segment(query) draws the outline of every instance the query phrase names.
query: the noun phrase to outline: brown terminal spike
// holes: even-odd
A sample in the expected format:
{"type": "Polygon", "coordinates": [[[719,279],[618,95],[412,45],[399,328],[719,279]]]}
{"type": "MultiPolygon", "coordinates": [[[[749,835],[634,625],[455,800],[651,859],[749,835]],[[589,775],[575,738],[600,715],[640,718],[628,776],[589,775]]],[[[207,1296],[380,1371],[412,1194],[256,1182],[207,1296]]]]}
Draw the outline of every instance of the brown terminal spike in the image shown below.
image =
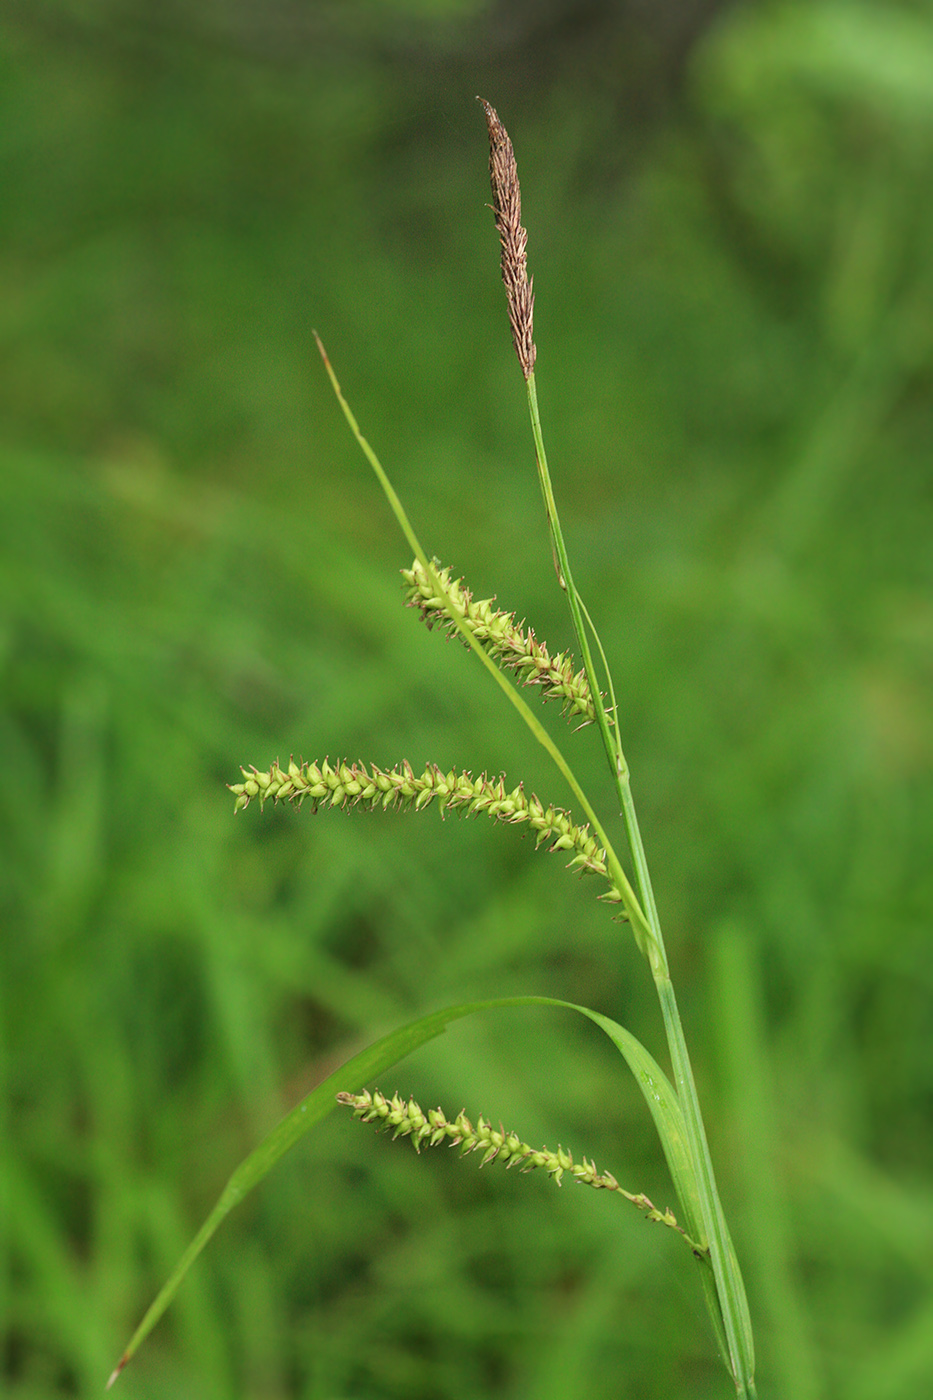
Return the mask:
{"type": "Polygon", "coordinates": [[[515,349],[526,381],[533,373],[537,350],[533,338],[533,282],[528,278],[526,253],[527,233],[521,222],[521,195],[513,146],[494,108],[484,98],[478,98],[484,108],[490,141],[490,175],[493,200],[492,207],[501,244],[501,271],[507,294],[509,317],[515,349]]]}

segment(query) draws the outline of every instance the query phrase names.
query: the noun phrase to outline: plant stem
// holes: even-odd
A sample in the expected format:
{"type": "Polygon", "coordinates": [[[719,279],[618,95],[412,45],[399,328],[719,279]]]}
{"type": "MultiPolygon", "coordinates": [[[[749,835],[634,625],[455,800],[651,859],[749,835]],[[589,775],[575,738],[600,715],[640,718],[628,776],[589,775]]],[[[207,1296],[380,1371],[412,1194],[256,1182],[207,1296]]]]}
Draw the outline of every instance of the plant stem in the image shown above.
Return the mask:
{"type": "MultiPolygon", "coordinates": [[[[533,370],[526,380],[529,408],[535,445],[538,473],[561,586],[566,593],[583,661],[595,700],[600,693],[584,618],[585,609],[574,585],[549,474],[537,398],[535,376],[533,370]]],[[[597,723],[614,774],[619,775],[628,771],[622,749],[617,725],[613,736],[604,707],[596,704],[597,723]]],[[[599,649],[605,665],[605,657],[600,644],[599,649]]]]}
{"type": "MultiPolygon", "coordinates": [[[[646,949],[659,998],[676,1087],[684,1117],[698,1193],[701,1218],[709,1248],[730,1367],[738,1395],[750,1400],[755,1396],[752,1332],[745,1290],[718,1193],[710,1152],[681,1020],[669,972],[660,921],[630,785],[629,769],[622,750],[617,712],[613,733],[604,705],[596,704],[598,725],[616,787],[632,859],[640,903],[652,933],[646,949]]],[[[601,694],[585,624],[591,629],[606,671],[613,708],[616,697],[600,640],[574,585],[547,463],[533,369],[525,379],[540,482],[560,584],[566,593],[585,671],[595,700],[601,694]]]]}
{"type": "Polygon", "coordinates": [[[729,1361],[738,1395],[754,1398],[754,1351],[751,1325],[744,1285],[719,1195],[689,1055],[673,987],[669,977],[656,978],[655,982],[661,1006],[676,1088],[685,1121],[695,1173],[703,1224],[709,1249],[729,1355],[729,1361]]]}

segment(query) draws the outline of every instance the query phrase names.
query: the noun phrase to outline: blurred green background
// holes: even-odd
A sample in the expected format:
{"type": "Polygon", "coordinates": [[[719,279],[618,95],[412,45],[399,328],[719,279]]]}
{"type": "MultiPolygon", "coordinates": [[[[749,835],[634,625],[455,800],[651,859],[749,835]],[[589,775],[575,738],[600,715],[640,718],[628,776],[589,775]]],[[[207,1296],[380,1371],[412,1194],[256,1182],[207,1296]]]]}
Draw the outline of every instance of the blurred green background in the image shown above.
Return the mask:
{"type": "MultiPolygon", "coordinates": [[[[399,604],[406,546],[334,403],[312,341],[314,325],[429,549],[560,648],[571,641],[546,542],[520,375],[508,337],[478,92],[497,106],[517,149],[536,292],[539,400],[576,575],[613,659],[636,796],[721,1179],[757,1322],[761,1396],[895,1400],[933,1389],[933,999],[931,451],[933,435],[933,5],[927,0],[726,4],[711,0],[372,0],[362,4],[299,0],[7,0],[0,23],[0,926],[0,1299],[3,1393],[20,1400],[98,1394],[133,1327],[237,1163],[300,1095],[378,1033],[451,1001],[527,991],[584,1001],[621,1020],[665,1058],[648,970],[588,885],[507,829],[450,819],[234,810],[224,783],[288,754],[502,770],[554,802],[568,795],[473,660],[399,604]]],[[[331,1400],[723,1396],[729,1393],[682,1244],[610,1197],[412,1151],[334,1114],[230,1219],[119,1386],[124,1396],[331,1400]]],[[[611,1046],[590,1025],[526,1010],[460,1024],[379,1086],[504,1122],[532,1143],[561,1143],[666,1205],[672,1193],[641,1099],[611,1046]]],[[[612,801],[593,734],[570,737],[553,708],[551,726],[605,812],[612,801]]]]}

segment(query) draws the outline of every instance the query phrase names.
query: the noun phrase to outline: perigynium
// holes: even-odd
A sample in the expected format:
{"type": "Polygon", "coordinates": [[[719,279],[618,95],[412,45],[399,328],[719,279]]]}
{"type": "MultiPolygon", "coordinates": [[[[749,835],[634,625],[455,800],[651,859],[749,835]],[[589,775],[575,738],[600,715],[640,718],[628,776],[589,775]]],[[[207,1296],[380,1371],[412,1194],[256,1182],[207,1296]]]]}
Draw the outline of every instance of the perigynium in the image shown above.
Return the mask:
{"type": "Polygon", "coordinates": [[[670,1209],[660,1210],[643,1194],[625,1191],[611,1173],[599,1173],[594,1162],[584,1159],[576,1164],[571,1153],[562,1149],[534,1148],[522,1141],[516,1133],[495,1128],[481,1116],[475,1127],[463,1111],[450,1121],[439,1107],[426,1112],[412,1099],[404,1100],[396,1094],[389,1099],[377,1090],[353,1094],[341,1091],[336,1097],[339,1104],[353,1108],[355,1117],[392,1130],[392,1138],[407,1137],[417,1153],[424,1146],[434,1147],[443,1143],[458,1148],[461,1158],[481,1151],[481,1168],[497,1160],[508,1169],[518,1167],[523,1174],[541,1168],[558,1187],[565,1176],[579,1184],[614,1193],[643,1211],[647,1220],[664,1225],[680,1233],[695,1252],[702,1252],[700,1246],[686,1235],[670,1209]]]}
{"type": "Polygon", "coordinates": [[[449,569],[440,567],[434,560],[435,576],[442,586],[439,590],[416,558],[411,569],[401,571],[408,586],[407,597],[410,604],[419,608],[426,624],[430,629],[436,620],[452,637],[457,631],[456,617],[460,619],[489,655],[505,669],[514,672],[522,685],[539,686],[542,699],[559,699],[565,717],[579,719],[582,724],[595,722],[597,714],[585,669],[575,670],[573,658],[567,652],[551,657],[546,645],[537,641],[533,631],[515,620],[515,614],[493,608],[494,599],[475,600],[462,579],[453,580],[449,569]]]}
{"type": "Polygon", "coordinates": [[[624,899],[609,875],[604,852],[586,826],[577,826],[563,808],[543,805],[536,796],[527,796],[521,786],[508,791],[502,777],[492,780],[453,770],[445,772],[434,764],[418,776],[406,761],[390,771],[360,763],[296,762],[292,759],[284,771],[276,762],[268,771],[244,770],[244,781],[229,786],[236,798],[235,810],[243,810],[254,797],[261,803],[285,799],[300,807],[306,800],[314,813],[322,806],[382,810],[393,808],[421,810],[436,802],[442,814],[449,810],[488,815],[494,820],[527,827],[536,834],[536,846],[545,845],[550,852],[565,851],[572,853],[568,868],[600,875],[610,886],[599,898],[618,904],[624,899]]]}

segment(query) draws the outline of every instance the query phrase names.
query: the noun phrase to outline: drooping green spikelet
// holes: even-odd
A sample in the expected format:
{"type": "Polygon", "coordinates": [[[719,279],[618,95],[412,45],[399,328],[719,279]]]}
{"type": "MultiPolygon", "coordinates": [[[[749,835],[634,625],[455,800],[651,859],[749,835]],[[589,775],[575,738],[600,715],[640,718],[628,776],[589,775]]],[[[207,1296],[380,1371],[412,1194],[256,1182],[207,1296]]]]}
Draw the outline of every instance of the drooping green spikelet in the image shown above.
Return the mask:
{"type": "Polygon", "coordinates": [[[307,801],[315,812],[319,807],[410,808],[421,810],[436,800],[443,815],[448,809],[473,814],[485,813],[497,821],[528,825],[536,834],[536,846],[545,844],[550,851],[570,851],[572,855],[567,867],[600,875],[610,887],[600,898],[618,905],[624,898],[609,874],[603,848],[591,834],[588,825],[577,826],[564,809],[543,805],[535,795],[528,797],[521,786],[507,792],[503,777],[493,780],[454,770],[446,773],[434,764],[418,777],[407,762],[389,771],[359,763],[296,763],[292,758],[286,771],[276,761],[267,772],[243,768],[244,782],[228,785],[236,798],[235,811],[243,810],[254,797],[263,807],[267,800],[288,800],[299,805],[307,801]]]}
{"type": "MultiPolygon", "coordinates": [[[[532,630],[516,620],[515,615],[493,608],[493,599],[476,600],[461,579],[452,580],[450,568],[442,568],[435,560],[435,567],[455,610],[487,652],[504,669],[516,672],[522,684],[539,686],[544,699],[556,698],[562,702],[562,712],[569,717],[579,716],[583,724],[595,722],[596,714],[591,691],[584,669],[574,672],[573,659],[567,652],[551,657],[545,644],[537,642],[532,630]]],[[[410,570],[402,570],[409,605],[418,607],[429,629],[438,621],[453,637],[457,630],[444,601],[419,562],[415,560],[410,570]]]]}
{"type": "Polygon", "coordinates": [[[354,1108],[354,1116],[365,1122],[377,1121],[381,1126],[393,1129],[392,1137],[408,1136],[417,1153],[425,1145],[434,1147],[444,1142],[460,1148],[461,1157],[479,1150],[482,1154],[481,1167],[497,1159],[510,1168],[518,1166],[523,1173],[542,1167],[559,1186],[565,1174],[581,1184],[614,1192],[644,1211],[648,1220],[663,1224],[679,1232],[697,1253],[705,1252],[682,1231],[670,1209],[662,1212],[644,1195],[626,1192],[610,1173],[598,1173],[594,1161],[575,1163],[571,1154],[560,1147],[555,1152],[545,1148],[535,1149],[520,1139],[517,1134],[494,1129],[482,1116],[475,1127],[463,1111],[453,1120],[448,1120],[440,1108],[424,1112],[413,1099],[403,1100],[396,1094],[390,1100],[378,1091],[357,1093],[337,1093],[337,1103],[354,1108]]]}

